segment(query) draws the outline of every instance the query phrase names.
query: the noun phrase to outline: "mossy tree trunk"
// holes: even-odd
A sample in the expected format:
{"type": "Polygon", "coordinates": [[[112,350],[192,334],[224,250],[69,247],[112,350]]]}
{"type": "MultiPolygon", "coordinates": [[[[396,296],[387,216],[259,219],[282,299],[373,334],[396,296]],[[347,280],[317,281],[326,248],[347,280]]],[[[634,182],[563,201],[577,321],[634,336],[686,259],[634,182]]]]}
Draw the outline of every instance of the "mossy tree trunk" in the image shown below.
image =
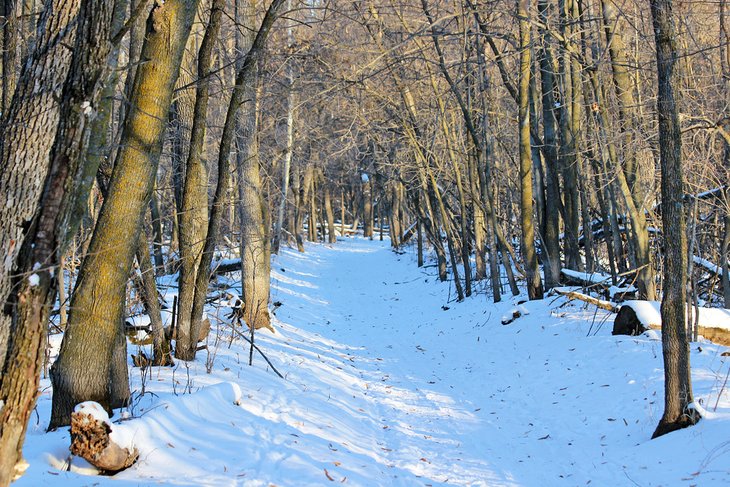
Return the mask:
{"type": "Polygon", "coordinates": [[[183,51],[194,18],[197,2],[170,0],[156,3],[148,19],[141,63],[137,70],[131,104],[123,130],[121,146],[88,253],[79,274],[66,333],[62,342],[58,359],[52,368],[53,398],[50,428],[69,424],[72,410],[81,401],[94,400],[109,410],[116,398],[112,396],[112,353],[123,323],[125,296],[124,291],[134,257],[145,211],[153,188],[175,82],[177,78],[183,51]]]}

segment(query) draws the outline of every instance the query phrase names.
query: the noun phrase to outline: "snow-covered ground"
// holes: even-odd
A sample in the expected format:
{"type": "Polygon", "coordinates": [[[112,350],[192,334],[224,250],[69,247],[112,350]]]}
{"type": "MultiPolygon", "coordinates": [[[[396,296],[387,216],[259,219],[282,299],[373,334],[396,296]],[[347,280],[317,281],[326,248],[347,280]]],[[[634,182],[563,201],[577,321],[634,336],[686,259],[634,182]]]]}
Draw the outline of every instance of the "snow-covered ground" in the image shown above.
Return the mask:
{"type": "MultiPolygon", "coordinates": [[[[132,438],[141,455],[137,464],[114,477],[90,477],[77,458],[68,471],[68,430],[45,433],[50,407],[50,385],[44,380],[37,410],[32,419],[24,453],[31,466],[17,486],[62,485],[202,485],[303,486],[336,483],[361,486],[482,485],[537,486],[730,485],[730,394],[725,386],[730,362],[725,348],[709,343],[693,343],[691,354],[695,397],[709,413],[697,426],[654,440],[649,439],[663,411],[662,347],[655,330],[639,337],[611,337],[611,317],[605,312],[557,297],[521,304],[512,297],[495,306],[480,294],[461,303],[449,302],[449,284],[436,281],[434,268],[418,269],[411,254],[395,255],[387,242],[346,239],[335,246],[309,245],[305,255],[287,249],[272,263],[272,301],[281,301],[274,322],[278,333],[260,332],[256,340],[286,380],[280,380],[257,354],[249,368],[247,346],[240,340],[231,341],[225,320],[209,339],[209,352],[202,351],[194,364],[178,363],[174,369],[154,369],[143,382],[139,369],[130,369],[135,400],[130,412],[135,419],[121,422],[115,435],[132,438]],[[517,308],[523,315],[505,327],[499,322],[517,308]]],[[[210,312],[223,318],[226,309],[210,312]]]]}

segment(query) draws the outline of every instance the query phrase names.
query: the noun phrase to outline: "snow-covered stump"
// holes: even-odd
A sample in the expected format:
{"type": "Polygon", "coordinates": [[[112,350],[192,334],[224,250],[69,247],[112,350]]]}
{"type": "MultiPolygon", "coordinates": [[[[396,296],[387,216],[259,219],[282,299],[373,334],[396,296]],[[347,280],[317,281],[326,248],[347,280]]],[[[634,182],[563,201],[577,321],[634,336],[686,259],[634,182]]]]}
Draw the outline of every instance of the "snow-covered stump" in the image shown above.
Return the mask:
{"type": "Polygon", "coordinates": [[[71,444],[70,449],[71,453],[84,459],[104,473],[114,473],[130,467],[138,457],[138,451],[135,447],[128,448],[115,443],[111,437],[112,427],[107,413],[98,403],[89,401],[77,405],[71,417],[71,444]]]}

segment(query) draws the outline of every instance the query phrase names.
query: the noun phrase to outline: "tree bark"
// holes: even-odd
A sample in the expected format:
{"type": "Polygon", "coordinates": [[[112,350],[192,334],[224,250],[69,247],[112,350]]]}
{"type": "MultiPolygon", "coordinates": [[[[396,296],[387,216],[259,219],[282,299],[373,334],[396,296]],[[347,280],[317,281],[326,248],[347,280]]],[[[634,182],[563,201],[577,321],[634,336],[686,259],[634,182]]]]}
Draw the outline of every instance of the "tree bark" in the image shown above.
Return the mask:
{"type": "MultiPolygon", "coordinates": [[[[559,210],[561,203],[560,196],[556,124],[554,92],[555,88],[554,69],[551,46],[551,38],[548,29],[541,27],[540,31],[541,35],[540,57],[539,61],[541,78],[543,133],[545,167],[546,206],[544,232],[542,236],[544,256],[545,287],[550,289],[559,285],[560,281],[561,261],[559,234],[560,217],[559,210]]],[[[538,0],[539,17],[542,24],[547,24],[549,13],[549,4],[547,0],[538,0]]]]}
{"type": "Polygon", "coordinates": [[[691,379],[689,345],[686,326],[687,282],[687,243],[685,213],[683,204],[682,143],[677,104],[678,57],[674,25],[672,0],[652,0],[651,7],[655,37],[658,79],[658,91],[657,110],[659,122],[659,142],[661,161],[662,216],[665,254],[663,295],[661,305],[662,331],[662,347],[665,376],[665,406],[664,413],[652,437],[654,438],[695,423],[700,419],[697,411],[689,408],[693,401],[691,379]]]}
{"type": "MultiPolygon", "coordinates": [[[[241,67],[237,72],[235,87],[228,106],[222,133],[218,157],[218,179],[209,220],[206,240],[196,281],[196,298],[193,305],[192,316],[197,319],[191,325],[191,337],[199,337],[199,330],[203,323],[196,318],[202,317],[210,275],[210,267],[219,236],[223,215],[226,208],[230,178],[226,176],[230,173],[230,156],[234,143],[237,114],[239,108],[244,101],[245,89],[253,84],[256,76],[257,65],[264,52],[264,48],[274,22],[285,4],[285,0],[273,0],[268,9],[251,47],[246,54],[241,67]]],[[[192,357],[187,360],[194,358],[195,347],[193,347],[192,357]]]]}
{"type": "Polygon", "coordinates": [[[3,0],[0,4],[0,15],[4,21],[2,36],[2,93],[0,103],[3,116],[8,112],[16,85],[17,73],[17,58],[18,20],[16,14],[16,0],[3,0]]]}
{"type": "MultiPolygon", "coordinates": [[[[248,85],[244,87],[244,103],[238,119],[239,128],[237,138],[237,164],[239,179],[239,212],[241,224],[242,292],[244,304],[244,321],[251,327],[258,329],[265,327],[272,328],[268,309],[270,278],[270,251],[264,217],[264,198],[260,170],[258,131],[259,100],[257,87],[259,79],[259,66],[255,65],[248,85]]],[[[239,51],[247,51],[254,41],[256,18],[256,2],[252,0],[242,0],[237,3],[239,21],[245,26],[245,37],[239,39],[239,51]]]]}
{"type": "MultiPolygon", "coordinates": [[[[184,360],[193,360],[199,336],[193,325],[202,321],[202,310],[200,316],[194,311],[196,300],[205,299],[205,293],[201,298],[197,288],[197,284],[208,227],[208,169],[203,157],[209,96],[210,72],[214,45],[217,41],[225,1],[215,0],[212,5],[210,17],[199,52],[197,69],[198,79],[192,116],[191,136],[185,167],[185,173],[180,215],[178,219],[179,225],[179,248],[180,254],[178,314],[177,319],[175,357],[184,360]]],[[[219,174],[219,178],[228,178],[228,174],[219,174]]]]}
{"type": "Polygon", "coordinates": [[[532,188],[532,167],[530,129],[529,96],[531,68],[529,9],[529,0],[517,0],[517,13],[519,20],[520,46],[519,83],[519,132],[520,164],[521,216],[522,238],[521,251],[525,264],[528,295],[529,299],[543,299],[543,290],[535,247],[535,243],[532,188]]]}
{"type": "MultiPolygon", "coordinates": [[[[61,114],[61,105],[57,102],[62,96],[64,85],[58,80],[65,80],[70,70],[73,52],[66,46],[75,44],[77,30],[73,24],[78,16],[81,5],[81,0],[69,1],[60,6],[51,0],[46,0],[47,7],[44,11],[43,22],[47,26],[38,40],[33,54],[23,66],[18,84],[7,112],[4,112],[2,136],[0,140],[0,165],[2,172],[0,179],[0,194],[4,200],[0,207],[0,251],[4,257],[4,265],[0,275],[0,300],[4,303],[8,302],[13,284],[12,275],[28,232],[30,223],[35,217],[50,167],[50,153],[61,114]]],[[[11,325],[10,315],[0,312],[0,363],[4,365],[11,325]]]]}
{"type": "Polygon", "coordinates": [[[140,234],[139,244],[136,255],[143,285],[145,300],[145,307],[150,319],[151,332],[153,340],[153,356],[152,365],[157,366],[163,366],[174,365],[171,352],[170,341],[165,337],[164,326],[162,321],[160,304],[158,298],[158,292],[155,277],[155,268],[153,267],[148,244],[144,230],[140,234]]]}
{"type": "Polygon", "coordinates": [[[110,48],[109,31],[112,21],[112,2],[71,2],[60,5],[48,1],[42,19],[44,29],[32,55],[25,64],[6,121],[0,151],[4,177],[0,178],[0,186],[8,199],[2,207],[2,245],[10,237],[8,252],[0,282],[1,299],[7,304],[0,318],[0,365],[3,369],[0,380],[0,485],[7,485],[13,477],[15,465],[19,461],[25,431],[36,397],[45,342],[46,327],[57,280],[52,277],[69,240],[68,231],[81,218],[71,211],[78,196],[77,185],[88,143],[88,118],[97,102],[110,48]],[[4,286],[10,283],[12,270],[19,276],[35,276],[36,280],[15,278],[16,287],[12,291],[4,286]],[[12,328],[6,359],[4,343],[12,319],[12,328]],[[13,227],[27,215],[20,228],[13,227]]]}
{"type": "MultiPolygon", "coordinates": [[[[272,245],[272,253],[278,254],[281,243],[281,235],[284,223],[285,212],[289,195],[290,176],[294,142],[294,134],[295,108],[297,101],[294,85],[295,75],[294,60],[289,58],[287,68],[288,87],[287,98],[287,127],[286,150],[282,167],[282,195],[278,210],[272,245]]],[[[295,41],[294,34],[293,21],[290,20],[287,29],[287,35],[288,51],[291,57],[293,53],[295,41]]],[[[288,0],[287,7],[287,12],[292,10],[291,0],[288,0]]]]}

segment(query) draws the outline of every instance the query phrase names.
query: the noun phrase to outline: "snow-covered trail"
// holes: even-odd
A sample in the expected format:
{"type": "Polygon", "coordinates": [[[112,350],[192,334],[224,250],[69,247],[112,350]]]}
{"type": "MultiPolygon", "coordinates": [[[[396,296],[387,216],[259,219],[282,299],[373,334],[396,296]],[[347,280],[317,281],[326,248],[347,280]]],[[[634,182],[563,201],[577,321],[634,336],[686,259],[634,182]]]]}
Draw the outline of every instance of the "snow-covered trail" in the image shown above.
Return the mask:
{"type": "MultiPolygon", "coordinates": [[[[434,270],[422,271],[414,267],[413,255],[395,256],[387,244],[362,240],[318,251],[307,281],[317,288],[310,295],[320,295],[321,304],[288,312],[284,321],[295,323],[304,314],[311,313],[309,324],[316,333],[360,349],[350,350],[352,364],[366,383],[366,414],[377,427],[371,433],[390,464],[414,476],[403,477],[403,472],[381,478],[383,484],[392,483],[399,474],[404,484],[440,482],[467,485],[661,485],[672,479],[695,478],[691,474],[702,472],[701,461],[694,465],[692,457],[662,458],[671,439],[649,440],[662,411],[661,345],[657,337],[628,338],[610,336],[611,323],[603,323],[608,316],[580,304],[549,300],[517,306],[524,316],[511,325],[501,326],[502,315],[509,315],[516,305],[525,298],[509,298],[495,306],[482,295],[459,304],[449,303],[449,285],[435,282],[434,270]]],[[[709,360],[709,369],[696,368],[695,388],[698,397],[718,388],[719,375],[711,374],[713,365],[722,373],[720,348],[708,343],[693,359],[701,367],[709,360]]],[[[703,458],[713,459],[712,448],[723,443],[699,447],[703,458]]],[[[675,435],[702,435],[702,427],[675,435]]],[[[702,479],[711,483],[719,472],[713,471],[702,479]]],[[[721,470],[718,478],[730,480],[729,472],[721,470]]]]}
{"type": "MultiPolygon", "coordinates": [[[[468,374],[480,357],[461,353],[449,343],[462,324],[452,321],[441,307],[446,304],[442,286],[434,286],[433,277],[418,272],[409,257],[398,258],[389,249],[388,243],[378,243],[361,240],[347,245],[321,249],[315,261],[302,257],[312,269],[299,273],[298,279],[306,279],[309,295],[319,295],[319,300],[294,309],[283,306],[278,317],[285,322],[295,322],[307,315],[307,329],[347,346],[344,351],[346,370],[360,379],[360,389],[350,398],[342,398],[343,403],[358,400],[358,409],[369,421],[368,438],[375,446],[379,459],[387,468],[381,472],[383,482],[447,482],[469,484],[503,479],[502,473],[494,471],[490,462],[476,446],[474,434],[486,426],[469,396],[473,387],[480,387],[478,378],[470,385],[452,375],[453,370],[462,369],[468,374]],[[392,474],[387,469],[396,469],[392,474]]],[[[290,272],[275,269],[274,279],[291,285],[290,272]]],[[[342,394],[341,384],[335,384],[326,394],[342,394]]],[[[278,296],[284,301],[289,288],[278,296]]]]}
{"type": "MultiPolygon", "coordinates": [[[[252,368],[247,365],[248,349],[239,341],[230,342],[227,324],[222,320],[217,340],[209,338],[209,354],[192,363],[155,371],[144,383],[148,393],[137,397],[132,413],[140,418],[118,426],[134,439],[140,450],[140,462],[113,479],[80,477],[76,472],[62,472],[69,441],[67,432],[44,433],[50,405],[48,389],[40,396],[38,423],[31,427],[26,453],[32,468],[18,485],[156,485],[160,483],[183,485],[309,486],[336,483],[361,486],[477,485],[532,486],[559,485],[728,485],[729,479],[730,395],[722,393],[716,418],[658,440],[648,441],[662,411],[661,345],[655,333],[640,337],[612,337],[605,315],[561,299],[517,304],[520,298],[509,298],[495,306],[480,294],[460,303],[449,302],[449,284],[437,282],[434,268],[417,269],[413,254],[393,254],[387,242],[347,239],[334,246],[310,245],[304,255],[288,249],[272,262],[272,300],[281,302],[274,321],[278,333],[258,333],[257,342],[287,379],[279,381],[257,355],[252,368]],[[524,315],[507,327],[499,322],[516,308],[524,315]]],[[[729,365],[722,348],[706,342],[692,349],[695,394],[708,407],[714,405],[729,365]]],[[[139,393],[142,385],[137,369],[132,371],[133,388],[139,393]]],[[[226,310],[210,310],[209,314],[221,317],[226,310]]]]}

